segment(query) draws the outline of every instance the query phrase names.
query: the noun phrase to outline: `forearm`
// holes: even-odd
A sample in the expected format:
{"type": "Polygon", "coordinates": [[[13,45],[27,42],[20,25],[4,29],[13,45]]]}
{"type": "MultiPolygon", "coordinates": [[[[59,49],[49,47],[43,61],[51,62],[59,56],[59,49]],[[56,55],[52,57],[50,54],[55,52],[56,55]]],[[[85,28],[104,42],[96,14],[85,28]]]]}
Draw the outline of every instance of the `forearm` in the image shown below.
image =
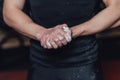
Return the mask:
{"type": "Polygon", "coordinates": [[[111,27],[113,25],[119,20],[120,20],[120,12],[118,6],[116,9],[116,6],[112,6],[108,7],[100,12],[98,14],[88,21],[82,24],[75,26],[71,28],[72,32],[73,39],[75,37],[81,36],[94,34],[102,31],[106,29],[111,27]]]}
{"type": "Polygon", "coordinates": [[[118,21],[109,28],[113,28],[120,27],[120,20],[118,21]]]}
{"type": "Polygon", "coordinates": [[[23,11],[16,8],[10,7],[8,10],[8,7],[4,7],[3,12],[4,19],[5,21],[8,25],[16,30],[22,34],[30,38],[36,39],[38,38],[36,38],[38,34],[40,36],[39,34],[43,34],[41,33],[43,32],[45,28],[43,28],[43,27],[36,24],[31,20],[29,16],[28,16],[23,12],[21,12],[23,11]]]}

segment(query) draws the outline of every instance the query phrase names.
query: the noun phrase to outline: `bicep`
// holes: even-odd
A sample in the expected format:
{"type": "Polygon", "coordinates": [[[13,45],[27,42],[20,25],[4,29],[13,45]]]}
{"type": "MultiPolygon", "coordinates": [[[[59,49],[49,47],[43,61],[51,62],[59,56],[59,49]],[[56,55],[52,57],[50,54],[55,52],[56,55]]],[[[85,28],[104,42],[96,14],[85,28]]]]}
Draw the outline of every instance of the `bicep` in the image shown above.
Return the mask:
{"type": "Polygon", "coordinates": [[[9,0],[4,0],[4,9],[8,9],[13,8],[21,9],[22,10],[24,6],[25,2],[25,0],[11,0],[13,1],[9,0]]]}
{"type": "Polygon", "coordinates": [[[112,7],[113,10],[117,9],[116,10],[116,12],[114,11],[114,13],[117,13],[119,14],[118,17],[119,17],[118,21],[115,21],[117,22],[110,27],[112,28],[119,27],[120,26],[120,0],[103,0],[103,1],[107,8],[108,7],[112,7]]]}
{"type": "Polygon", "coordinates": [[[112,6],[112,5],[116,6],[120,6],[120,0],[103,0],[104,4],[107,6],[112,6]]]}

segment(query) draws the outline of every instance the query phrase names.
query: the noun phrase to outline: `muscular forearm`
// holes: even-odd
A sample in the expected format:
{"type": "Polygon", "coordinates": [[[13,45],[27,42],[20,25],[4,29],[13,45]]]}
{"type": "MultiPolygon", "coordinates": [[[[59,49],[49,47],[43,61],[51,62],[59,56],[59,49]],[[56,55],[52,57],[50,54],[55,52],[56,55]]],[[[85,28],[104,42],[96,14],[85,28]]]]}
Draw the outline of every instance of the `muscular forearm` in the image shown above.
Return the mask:
{"type": "Polygon", "coordinates": [[[29,18],[31,17],[29,17],[23,12],[21,12],[23,11],[17,8],[11,7],[8,8],[8,6],[4,6],[3,13],[4,19],[7,24],[19,32],[26,36],[31,38],[36,39],[36,36],[39,34],[37,33],[42,34],[42,32],[43,32],[45,28],[43,28],[43,27],[36,24],[29,18]]]}
{"type": "Polygon", "coordinates": [[[115,28],[120,26],[120,20],[118,21],[109,28],[115,28]]]}
{"type": "Polygon", "coordinates": [[[72,32],[72,34],[73,38],[81,35],[81,36],[85,35],[89,35],[97,33],[102,31],[106,29],[111,27],[112,25],[116,26],[114,25],[119,19],[120,21],[120,9],[119,11],[120,8],[115,6],[109,6],[111,7],[107,7],[107,8],[103,10],[95,16],[90,20],[82,24],[75,26],[71,28],[72,32]]]}

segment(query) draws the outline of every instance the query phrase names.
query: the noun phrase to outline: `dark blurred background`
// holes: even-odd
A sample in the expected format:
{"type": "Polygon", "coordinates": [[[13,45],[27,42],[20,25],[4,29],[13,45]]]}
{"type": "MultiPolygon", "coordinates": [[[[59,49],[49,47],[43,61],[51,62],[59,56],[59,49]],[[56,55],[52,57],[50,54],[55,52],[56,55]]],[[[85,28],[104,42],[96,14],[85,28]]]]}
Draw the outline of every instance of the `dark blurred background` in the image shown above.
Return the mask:
{"type": "MultiPolygon", "coordinates": [[[[0,80],[26,80],[27,70],[29,66],[28,53],[29,55],[29,48],[30,42],[29,44],[29,39],[21,35],[15,31],[13,30],[4,23],[2,15],[2,7],[3,3],[2,0],[0,0],[0,80]]],[[[99,52],[102,68],[104,79],[105,80],[120,80],[120,46],[120,28],[116,28],[116,29],[107,30],[96,35],[97,39],[98,39],[99,47],[99,52]]],[[[28,14],[29,14],[29,10],[28,6],[29,6],[26,2],[26,8],[25,6],[24,11],[28,14]]]]}

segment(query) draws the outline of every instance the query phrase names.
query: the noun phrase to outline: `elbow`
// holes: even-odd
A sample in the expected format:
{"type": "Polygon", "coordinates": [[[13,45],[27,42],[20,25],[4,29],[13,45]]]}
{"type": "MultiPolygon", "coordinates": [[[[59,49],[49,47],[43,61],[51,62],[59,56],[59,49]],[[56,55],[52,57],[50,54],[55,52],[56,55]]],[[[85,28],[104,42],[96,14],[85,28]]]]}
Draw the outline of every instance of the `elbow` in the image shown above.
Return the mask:
{"type": "Polygon", "coordinates": [[[10,17],[11,16],[9,11],[4,9],[3,7],[3,19],[5,23],[9,26],[11,26],[11,22],[12,24],[10,17]]]}
{"type": "Polygon", "coordinates": [[[6,24],[7,22],[7,14],[5,10],[3,8],[3,19],[6,24]]]}
{"type": "MultiPolygon", "coordinates": [[[[115,0],[117,1],[112,0],[114,1],[110,3],[109,1],[109,5],[106,7],[110,7],[114,10],[113,11],[116,11],[116,13],[119,13],[119,18],[120,16],[120,0],[115,0]]],[[[113,12],[113,13],[114,13],[115,12],[113,12]]]]}
{"type": "Polygon", "coordinates": [[[103,0],[103,1],[106,6],[106,8],[110,7],[114,9],[115,10],[117,10],[117,13],[118,11],[120,15],[120,0],[103,0]]]}
{"type": "Polygon", "coordinates": [[[3,14],[3,18],[4,22],[8,25],[9,21],[6,14],[4,12],[3,14]]]}
{"type": "Polygon", "coordinates": [[[115,11],[113,13],[115,12],[118,16],[118,20],[120,20],[120,5],[114,5],[113,7],[115,11]]]}
{"type": "Polygon", "coordinates": [[[8,11],[7,10],[3,8],[3,19],[6,24],[8,24],[9,20],[8,19],[9,14],[8,16],[8,11]]]}

